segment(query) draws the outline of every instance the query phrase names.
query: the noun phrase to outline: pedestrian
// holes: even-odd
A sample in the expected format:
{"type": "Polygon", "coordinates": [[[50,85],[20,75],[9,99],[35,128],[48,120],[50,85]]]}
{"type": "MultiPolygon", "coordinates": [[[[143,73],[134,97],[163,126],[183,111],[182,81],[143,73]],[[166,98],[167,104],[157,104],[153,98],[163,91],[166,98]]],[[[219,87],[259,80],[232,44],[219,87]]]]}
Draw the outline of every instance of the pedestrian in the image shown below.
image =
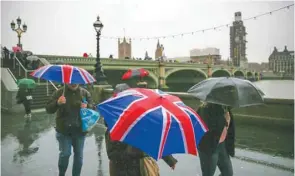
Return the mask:
{"type": "MultiPolygon", "coordinates": [[[[109,168],[110,176],[159,176],[159,168],[155,160],[142,151],[125,143],[119,141],[115,141],[111,140],[110,135],[108,129],[106,130],[105,137],[106,144],[108,159],[109,157],[109,168]]],[[[177,160],[171,155],[162,158],[171,168],[171,169],[175,169],[175,164],[176,166],[177,160]]],[[[116,97],[116,94],[129,88],[128,84],[118,84],[115,89],[114,94],[116,97]]],[[[140,82],[141,88],[143,84],[147,87],[147,83],[140,82]]]]}
{"type": "Polygon", "coordinates": [[[93,108],[93,102],[90,93],[85,89],[81,87],[77,84],[65,84],[65,85],[54,92],[51,98],[48,102],[46,106],[46,112],[52,114],[56,112],[56,138],[58,142],[59,146],[59,157],[58,162],[59,176],[65,176],[66,171],[68,166],[69,160],[71,153],[71,149],[73,146],[74,158],[72,170],[72,176],[80,176],[82,167],[83,159],[83,152],[86,132],[82,132],[82,127],[81,123],[80,110],[82,108],[93,108]],[[86,97],[87,104],[82,102],[86,97]]]}
{"type": "Polygon", "coordinates": [[[23,104],[23,105],[25,109],[25,116],[24,116],[26,120],[31,120],[31,106],[33,97],[32,96],[32,89],[28,89],[20,88],[19,89],[17,93],[16,100],[17,98],[17,104],[23,104]]]}
{"type": "Polygon", "coordinates": [[[233,115],[232,115],[230,107],[209,103],[204,103],[198,108],[197,112],[201,117],[207,125],[209,130],[204,136],[198,145],[199,155],[202,173],[202,176],[213,176],[215,172],[217,165],[222,176],[233,176],[233,170],[231,161],[230,156],[235,156],[235,148],[234,144],[235,140],[235,131],[233,115]]]}

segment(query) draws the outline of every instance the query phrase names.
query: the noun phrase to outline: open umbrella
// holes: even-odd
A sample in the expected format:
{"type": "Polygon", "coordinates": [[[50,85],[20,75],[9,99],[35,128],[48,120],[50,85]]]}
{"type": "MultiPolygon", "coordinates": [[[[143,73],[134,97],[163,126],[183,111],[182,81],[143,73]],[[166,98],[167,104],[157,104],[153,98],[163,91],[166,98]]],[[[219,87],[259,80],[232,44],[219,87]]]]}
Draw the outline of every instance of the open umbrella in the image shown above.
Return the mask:
{"type": "Polygon", "coordinates": [[[39,57],[38,56],[30,55],[32,56],[28,56],[26,59],[31,61],[35,61],[39,60],[39,57]]]}
{"type": "Polygon", "coordinates": [[[18,79],[17,84],[19,88],[28,89],[32,89],[36,87],[36,82],[32,79],[30,79],[24,78],[19,80],[18,79]]]}
{"type": "Polygon", "coordinates": [[[140,79],[144,77],[149,75],[149,72],[146,70],[142,68],[138,69],[130,69],[126,72],[123,74],[122,79],[122,80],[126,80],[131,78],[134,77],[140,77],[140,79]]]}
{"type": "Polygon", "coordinates": [[[241,79],[230,77],[220,77],[218,78],[211,78],[204,80],[190,88],[187,92],[202,100],[211,103],[234,107],[243,107],[255,105],[259,105],[264,103],[263,98],[264,93],[249,81],[241,79]]]}
{"type": "Polygon", "coordinates": [[[165,156],[175,153],[187,153],[197,155],[197,146],[204,134],[208,130],[207,127],[202,120],[194,110],[187,106],[177,97],[158,90],[145,89],[141,88],[131,88],[119,93],[115,96],[99,104],[97,108],[104,118],[110,132],[110,136],[112,140],[122,141],[140,149],[152,157],[157,160],[165,156]]]}
{"type": "Polygon", "coordinates": [[[38,78],[41,78],[50,81],[54,81],[59,83],[72,84],[87,84],[92,83],[96,81],[94,77],[88,72],[82,68],[77,67],[69,65],[48,65],[41,67],[31,73],[31,76],[38,78]]]}

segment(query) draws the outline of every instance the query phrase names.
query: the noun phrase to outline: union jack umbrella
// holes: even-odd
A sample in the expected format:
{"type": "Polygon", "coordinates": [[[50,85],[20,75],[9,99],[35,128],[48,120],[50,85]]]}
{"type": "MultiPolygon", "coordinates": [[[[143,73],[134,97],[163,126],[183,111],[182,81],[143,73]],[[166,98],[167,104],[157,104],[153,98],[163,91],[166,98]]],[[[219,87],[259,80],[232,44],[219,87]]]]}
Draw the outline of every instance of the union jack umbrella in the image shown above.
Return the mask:
{"type": "Polygon", "coordinates": [[[134,77],[138,77],[142,78],[149,75],[149,72],[143,68],[139,68],[141,69],[130,69],[126,72],[123,74],[122,79],[122,80],[126,80],[131,78],[134,77]]]}
{"type": "Polygon", "coordinates": [[[177,97],[158,90],[145,89],[141,88],[132,88],[119,93],[115,96],[99,104],[97,108],[104,118],[108,126],[108,130],[110,131],[110,136],[112,140],[121,141],[140,149],[152,157],[157,160],[165,156],[176,153],[186,153],[194,155],[197,155],[197,146],[203,136],[208,130],[206,125],[195,111],[186,105],[177,97]]]}
{"type": "Polygon", "coordinates": [[[41,67],[36,70],[30,74],[32,76],[37,78],[41,78],[50,81],[54,81],[59,83],[72,84],[87,84],[92,83],[96,81],[94,77],[88,72],[82,68],[76,67],[69,65],[47,65],[42,67],[41,67]]]}

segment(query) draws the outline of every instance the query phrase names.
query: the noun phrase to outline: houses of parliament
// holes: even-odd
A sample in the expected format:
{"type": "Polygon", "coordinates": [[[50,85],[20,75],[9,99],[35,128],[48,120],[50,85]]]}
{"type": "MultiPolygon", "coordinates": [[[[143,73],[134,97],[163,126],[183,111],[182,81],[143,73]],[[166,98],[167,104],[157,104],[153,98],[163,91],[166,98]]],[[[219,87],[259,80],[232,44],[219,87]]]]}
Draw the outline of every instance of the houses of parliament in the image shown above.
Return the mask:
{"type": "MultiPolygon", "coordinates": [[[[121,59],[132,59],[132,42],[130,38],[128,42],[124,36],[122,43],[119,38],[118,41],[118,58],[121,59]]],[[[162,58],[163,56],[164,47],[161,43],[160,45],[159,39],[156,46],[156,48],[154,58],[157,59],[162,58]]],[[[143,59],[151,59],[151,57],[149,57],[147,51],[145,54],[145,58],[143,59]]]]}

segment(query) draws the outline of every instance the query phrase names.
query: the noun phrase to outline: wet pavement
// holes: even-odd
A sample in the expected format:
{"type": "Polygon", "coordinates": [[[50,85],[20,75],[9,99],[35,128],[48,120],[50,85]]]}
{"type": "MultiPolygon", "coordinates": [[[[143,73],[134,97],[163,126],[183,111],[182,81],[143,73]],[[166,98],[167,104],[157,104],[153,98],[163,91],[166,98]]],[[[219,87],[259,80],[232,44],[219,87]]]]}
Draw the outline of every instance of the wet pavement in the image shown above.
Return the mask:
{"type": "MultiPolygon", "coordinates": [[[[1,123],[1,168],[3,176],[48,176],[57,175],[57,169],[58,147],[55,137],[54,122],[54,116],[43,113],[34,114],[30,123],[26,123],[22,114],[14,115],[2,114],[1,123]]],[[[237,158],[232,159],[234,171],[234,175],[244,176],[260,176],[264,175],[271,176],[289,176],[294,175],[294,160],[280,157],[276,157],[269,155],[247,150],[237,149],[237,158]],[[264,163],[271,163],[267,165],[264,163]]],[[[85,142],[84,157],[84,163],[82,173],[83,176],[108,176],[108,159],[106,153],[104,138],[104,132],[105,128],[101,125],[97,125],[88,136],[85,142]]],[[[200,166],[198,157],[187,155],[174,155],[179,161],[174,172],[162,161],[158,161],[161,175],[177,176],[182,175],[193,176],[200,175],[200,166]]],[[[68,176],[71,176],[71,165],[70,163],[67,173],[68,176]]],[[[215,175],[219,174],[218,168],[215,175]]],[[[72,163],[72,156],[69,162],[72,163]]]]}

